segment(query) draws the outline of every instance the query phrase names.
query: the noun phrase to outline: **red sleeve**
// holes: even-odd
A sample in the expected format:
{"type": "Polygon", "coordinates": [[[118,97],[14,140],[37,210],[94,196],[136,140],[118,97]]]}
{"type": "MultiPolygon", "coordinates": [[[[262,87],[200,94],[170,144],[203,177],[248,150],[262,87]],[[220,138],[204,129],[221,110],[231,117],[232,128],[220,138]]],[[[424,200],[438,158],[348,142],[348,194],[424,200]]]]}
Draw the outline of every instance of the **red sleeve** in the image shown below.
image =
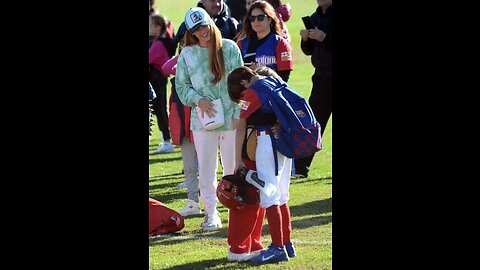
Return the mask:
{"type": "Polygon", "coordinates": [[[241,40],[240,38],[237,42],[237,45],[241,51],[242,47],[240,40],[241,42],[241,40]]]}
{"type": "Polygon", "coordinates": [[[282,38],[277,45],[276,49],[277,69],[278,71],[282,71],[293,70],[292,50],[290,46],[286,40],[282,38]]]}
{"type": "Polygon", "coordinates": [[[245,90],[244,95],[241,101],[242,105],[240,113],[240,118],[247,118],[253,113],[259,109],[261,108],[261,104],[260,100],[258,96],[254,90],[249,88],[249,89],[245,90]]]}

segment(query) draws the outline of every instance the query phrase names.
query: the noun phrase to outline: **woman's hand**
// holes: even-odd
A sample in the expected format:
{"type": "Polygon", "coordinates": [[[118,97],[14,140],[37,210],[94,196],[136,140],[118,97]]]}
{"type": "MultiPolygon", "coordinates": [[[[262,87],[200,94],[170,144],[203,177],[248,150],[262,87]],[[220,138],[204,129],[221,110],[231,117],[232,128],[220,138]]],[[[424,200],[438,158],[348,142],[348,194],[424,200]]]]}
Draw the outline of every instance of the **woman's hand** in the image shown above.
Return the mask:
{"type": "Polygon", "coordinates": [[[314,29],[312,29],[308,30],[309,34],[309,38],[316,40],[322,43],[326,36],[325,32],[322,31],[316,28],[314,29]]]}
{"type": "Polygon", "coordinates": [[[309,31],[304,29],[303,28],[300,32],[300,34],[302,38],[303,41],[307,41],[309,38],[309,31]]]}
{"type": "Polygon", "coordinates": [[[205,112],[209,117],[213,117],[215,116],[217,112],[213,107],[214,107],[212,101],[206,98],[201,98],[199,101],[197,106],[199,107],[202,113],[202,117],[203,119],[205,112]]]}

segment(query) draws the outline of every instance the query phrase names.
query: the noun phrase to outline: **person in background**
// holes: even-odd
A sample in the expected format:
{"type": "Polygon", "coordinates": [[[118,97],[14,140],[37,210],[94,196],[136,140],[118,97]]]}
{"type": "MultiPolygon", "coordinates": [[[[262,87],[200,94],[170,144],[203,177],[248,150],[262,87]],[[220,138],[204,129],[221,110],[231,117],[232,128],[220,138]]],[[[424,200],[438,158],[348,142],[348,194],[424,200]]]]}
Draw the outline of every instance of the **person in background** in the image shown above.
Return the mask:
{"type": "MultiPolygon", "coordinates": [[[[170,20],[168,20],[164,15],[164,18],[166,26],[166,36],[172,39],[175,37],[174,29],[173,25],[170,20]]],[[[155,0],[149,0],[149,16],[155,15],[159,14],[157,10],[155,8],[155,0]]],[[[149,47],[150,47],[154,40],[154,37],[151,35],[149,35],[149,47]]]]}
{"type": "Polygon", "coordinates": [[[290,19],[291,15],[291,7],[289,3],[285,4],[283,4],[281,0],[265,0],[268,2],[272,5],[275,10],[276,13],[279,20],[282,31],[282,37],[286,39],[289,44],[291,41],[287,26],[286,27],[286,22],[290,19]]]}
{"type": "Polygon", "coordinates": [[[246,7],[246,11],[248,11],[248,10],[253,3],[259,0],[246,0],[245,3],[246,7]]]}
{"type": "Polygon", "coordinates": [[[163,143],[161,143],[157,149],[152,152],[155,154],[161,154],[174,152],[174,147],[172,143],[168,125],[167,100],[167,76],[163,74],[161,70],[163,65],[173,54],[175,50],[174,41],[166,36],[166,25],[163,16],[158,14],[150,16],[149,32],[155,40],[149,49],[149,56],[150,82],[156,94],[157,98],[152,101],[152,107],[157,118],[157,122],[163,138],[163,143]]]}
{"type": "MultiPolygon", "coordinates": [[[[196,215],[201,213],[199,201],[199,193],[198,164],[197,155],[193,141],[193,135],[190,129],[190,120],[191,106],[184,106],[179,99],[175,86],[175,78],[170,79],[172,85],[170,99],[170,107],[169,124],[174,145],[180,145],[183,167],[184,181],[177,186],[177,190],[186,186],[187,192],[187,199],[184,207],[177,212],[184,216],[196,215]]],[[[179,55],[178,55],[168,60],[162,67],[163,74],[175,76],[177,63],[179,55]]]]}
{"type": "Polygon", "coordinates": [[[222,37],[220,30],[204,9],[196,7],[189,10],[185,15],[184,24],[187,30],[185,34],[185,45],[182,49],[178,59],[175,81],[175,85],[179,98],[184,105],[192,107],[190,118],[190,128],[193,134],[195,148],[197,153],[199,172],[200,193],[204,206],[205,218],[201,226],[204,231],[218,230],[222,225],[220,214],[216,208],[217,204],[216,189],[218,184],[216,176],[218,167],[218,149],[220,149],[221,162],[223,166],[223,175],[229,175],[234,173],[235,129],[239,119],[240,109],[229,97],[227,87],[227,77],[229,72],[243,64],[239,49],[233,41],[222,37]],[[197,106],[200,110],[202,116],[207,115],[212,118],[217,112],[214,108],[212,100],[221,99],[224,115],[225,125],[209,131],[205,130],[196,111],[197,106]]]}
{"type": "Polygon", "coordinates": [[[290,73],[293,69],[292,51],[289,43],[283,38],[279,20],[271,4],[265,1],[255,1],[250,7],[247,12],[244,25],[242,30],[244,37],[237,42],[242,54],[244,63],[254,69],[259,66],[266,66],[272,69],[287,83],[290,73]]]}
{"type": "Polygon", "coordinates": [[[231,16],[235,18],[238,22],[242,21],[246,13],[246,9],[245,4],[246,6],[246,0],[226,0],[224,1],[229,8],[229,9],[231,16]]]}
{"type": "MultiPolygon", "coordinates": [[[[332,0],[317,0],[318,6],[316,10],[310,17],[311,21],[315,25],[315,29],[302,29],[300,32],[301,38],[301,49],[307,55],[311,55],[311,62],[315,69],[312,79],[312,88],[309,99],[309,103],[318,122],[320,123],[322,137],[332,111],[332,65],[333,43],[333,17],[332,0]]],[[[315,153],[307,157],[294,159],[294,177],[307,178],[315,153]]]]}

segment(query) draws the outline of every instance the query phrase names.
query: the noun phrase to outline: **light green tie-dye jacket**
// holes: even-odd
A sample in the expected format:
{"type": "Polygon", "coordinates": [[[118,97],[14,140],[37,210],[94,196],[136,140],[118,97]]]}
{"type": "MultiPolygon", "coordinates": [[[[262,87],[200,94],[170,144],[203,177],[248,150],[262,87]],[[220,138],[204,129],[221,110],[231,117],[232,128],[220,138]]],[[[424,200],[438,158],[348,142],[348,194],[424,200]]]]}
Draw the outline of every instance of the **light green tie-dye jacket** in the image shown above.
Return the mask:
{"type": "Polygon", "coordinates": [[[175,88],[182,103],[192,107],[190,129],[197,131],[203,131],[205,130],[201,124],[195,109],[199,100],[203,97],[210,97],[212,100],[221,98],[224,112],[225,124],[214,131],[233,130],[232,119],[239,119],[240,111],[240,107],[231,100],[228,94],[227,77],[232,70],[243,65],[243,62],[239,48],[233,41],[227,39],[223,39],[223,54],[225,66],[225,77],[217,84],[212,83],[214,76],[210,69],[209,58],[209,48],[202,48],[198,45],[188,46],[184,47],[179,55],[175,77],[175,88]]]}

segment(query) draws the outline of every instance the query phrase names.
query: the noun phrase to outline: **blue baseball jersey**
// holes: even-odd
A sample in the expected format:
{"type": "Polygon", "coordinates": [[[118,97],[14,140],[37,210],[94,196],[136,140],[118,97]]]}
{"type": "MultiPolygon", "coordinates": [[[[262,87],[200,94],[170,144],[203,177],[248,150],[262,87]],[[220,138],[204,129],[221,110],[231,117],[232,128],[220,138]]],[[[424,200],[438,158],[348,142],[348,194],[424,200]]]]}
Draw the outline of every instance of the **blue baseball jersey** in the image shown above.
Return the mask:
{"type": "Polygon", "coordinates": [[[256,37],[245,38],[238,41],[237,43],[241,51],[242,57],[245,63],[248,58],[255,56],[255,64],[258,66],[266,66],[276,71],[282,71],[293,70],[292,50],[288,42],[283,38],[278,35],[272,33],[267,36],[265,41],[252,53],[248,53],[248,48],[252,38],[256,37]]]}

